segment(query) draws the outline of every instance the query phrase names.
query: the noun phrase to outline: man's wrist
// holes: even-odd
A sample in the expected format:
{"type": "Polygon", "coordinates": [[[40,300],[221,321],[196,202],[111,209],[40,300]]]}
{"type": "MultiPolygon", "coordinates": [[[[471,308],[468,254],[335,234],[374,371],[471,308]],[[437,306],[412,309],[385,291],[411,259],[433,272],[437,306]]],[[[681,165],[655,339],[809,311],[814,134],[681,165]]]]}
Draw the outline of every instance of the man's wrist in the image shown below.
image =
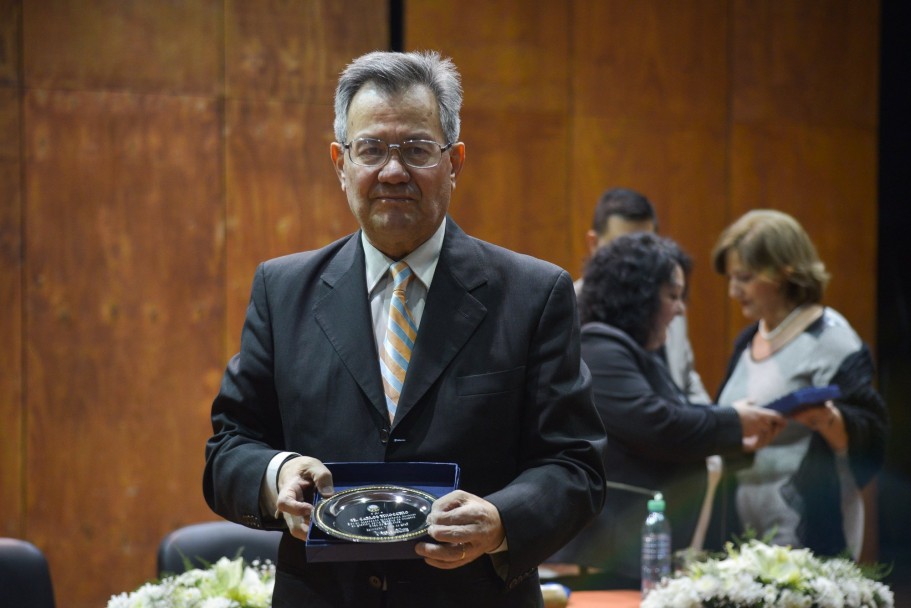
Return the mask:
{"type": "Polygon", "coordinates": [[[292,452],[278,452],[270,461],[264,474],[260,492],[260,506],[262,513],[270,515],[277,520],[281,515],[277,512],[278,490],[278,480],[281,467],[289,460],[298,457],[299,454],[292,452]]]}
{"type": "MultiPolygon", "coordinates": [[[[278,462],[275,470],[274,481],[274,486],[276,490],[276,494],[280,490],[279,481],[282,468],[288,461],[301,456],[300,454],[289,452],[283,452],[273,458],[273,462],[278,462]],[[284,455],[284,458],[280,459],[277,457],[284,455]]],[[[270,466],[273,464],[270,461],[270,466]]]]}

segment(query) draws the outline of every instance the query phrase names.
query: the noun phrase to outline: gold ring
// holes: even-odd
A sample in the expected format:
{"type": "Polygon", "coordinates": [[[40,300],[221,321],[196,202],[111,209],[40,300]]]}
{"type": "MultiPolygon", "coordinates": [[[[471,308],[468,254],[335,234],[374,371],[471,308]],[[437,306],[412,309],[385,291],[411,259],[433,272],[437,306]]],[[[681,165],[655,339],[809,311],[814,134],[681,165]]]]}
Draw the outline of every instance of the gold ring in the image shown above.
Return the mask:
{"type": "Polygon", "coordinates": [[[461,548],[461,555],[459,559],[462,560],[465,558],[466,552],[465,547],[463,543],[459,543],[459,547],[461,548]]]}

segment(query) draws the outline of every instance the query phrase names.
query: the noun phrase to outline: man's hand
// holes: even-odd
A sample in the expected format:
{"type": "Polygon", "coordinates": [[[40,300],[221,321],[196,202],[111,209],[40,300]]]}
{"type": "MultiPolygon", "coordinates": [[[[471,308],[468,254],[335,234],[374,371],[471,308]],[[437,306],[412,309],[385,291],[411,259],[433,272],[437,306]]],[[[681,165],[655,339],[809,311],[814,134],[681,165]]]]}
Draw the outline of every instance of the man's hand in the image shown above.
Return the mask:
{"type": "Polygon", "coordinates": [[[505,538],[505,531],[498,511],[493,504],[479,497],[460,490],[456,490],[438,499],[433,503],[428,519],[429,526],[428,534],[439,543],[423,542],[416,546],[416,553],[425,558],[426,564],[443,569],[452,569],[465,565],[482,555],[499,547],[505,538]]]}
{"type": "Polygon", "coordinates": [[[299,456],[285,462],[279,472],[277,509],[283,516],[292,535],[302,540],[307,539],[313,508],[314,489],[318,489],[324,497],[334,493],[332,477],[330,472],[321,461],[311,457],[299,456]]]}

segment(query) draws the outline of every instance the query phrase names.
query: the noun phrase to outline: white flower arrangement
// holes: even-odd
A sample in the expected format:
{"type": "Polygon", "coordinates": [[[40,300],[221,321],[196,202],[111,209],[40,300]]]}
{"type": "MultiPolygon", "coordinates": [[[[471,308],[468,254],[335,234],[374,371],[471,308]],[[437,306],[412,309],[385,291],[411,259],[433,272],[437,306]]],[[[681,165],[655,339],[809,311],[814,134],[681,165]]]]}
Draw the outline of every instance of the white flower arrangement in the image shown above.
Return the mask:
{"type": "Polygon", "coordinates": [[[157,583],[147,583],[131,593],[124,593],[111,597],[106,608],[271,608],[275,576],[275,566],[270,561],[245,564],[243,559],[239,557],[233,560],[222,558],[206,569],[192,569],[178,575],[166,577],[157,583]]]}
{"type": "Polygon", "coordinates": [[[732,543],[727,543],[725,557],[692,562],[650,592],[641,603],[642,608],[894,608],[894,595],[888,586],[865,575],[856,563],[844,558],[820,559],[807,549],[794,549],[783,546],[771,546],[753,538],[737,547],[732,543]]]}

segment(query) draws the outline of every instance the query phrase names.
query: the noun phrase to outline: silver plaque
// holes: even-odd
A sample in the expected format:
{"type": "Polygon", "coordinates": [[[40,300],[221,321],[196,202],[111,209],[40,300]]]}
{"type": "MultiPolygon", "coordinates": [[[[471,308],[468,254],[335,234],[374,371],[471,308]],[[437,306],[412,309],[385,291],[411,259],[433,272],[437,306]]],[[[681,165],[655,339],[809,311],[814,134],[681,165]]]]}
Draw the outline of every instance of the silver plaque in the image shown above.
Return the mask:
{"type": "Polygon", "coordinates": [[[386,485],[377,485],[354,488],[342,491],[322,500],[316,505],[314,521],[317,526],[329,535],[351,541],[379,543],[402,541],[417,538],[425,534],[428,527],[426,518],[436,497],[423,491],[405,487],[386,485]]]}

